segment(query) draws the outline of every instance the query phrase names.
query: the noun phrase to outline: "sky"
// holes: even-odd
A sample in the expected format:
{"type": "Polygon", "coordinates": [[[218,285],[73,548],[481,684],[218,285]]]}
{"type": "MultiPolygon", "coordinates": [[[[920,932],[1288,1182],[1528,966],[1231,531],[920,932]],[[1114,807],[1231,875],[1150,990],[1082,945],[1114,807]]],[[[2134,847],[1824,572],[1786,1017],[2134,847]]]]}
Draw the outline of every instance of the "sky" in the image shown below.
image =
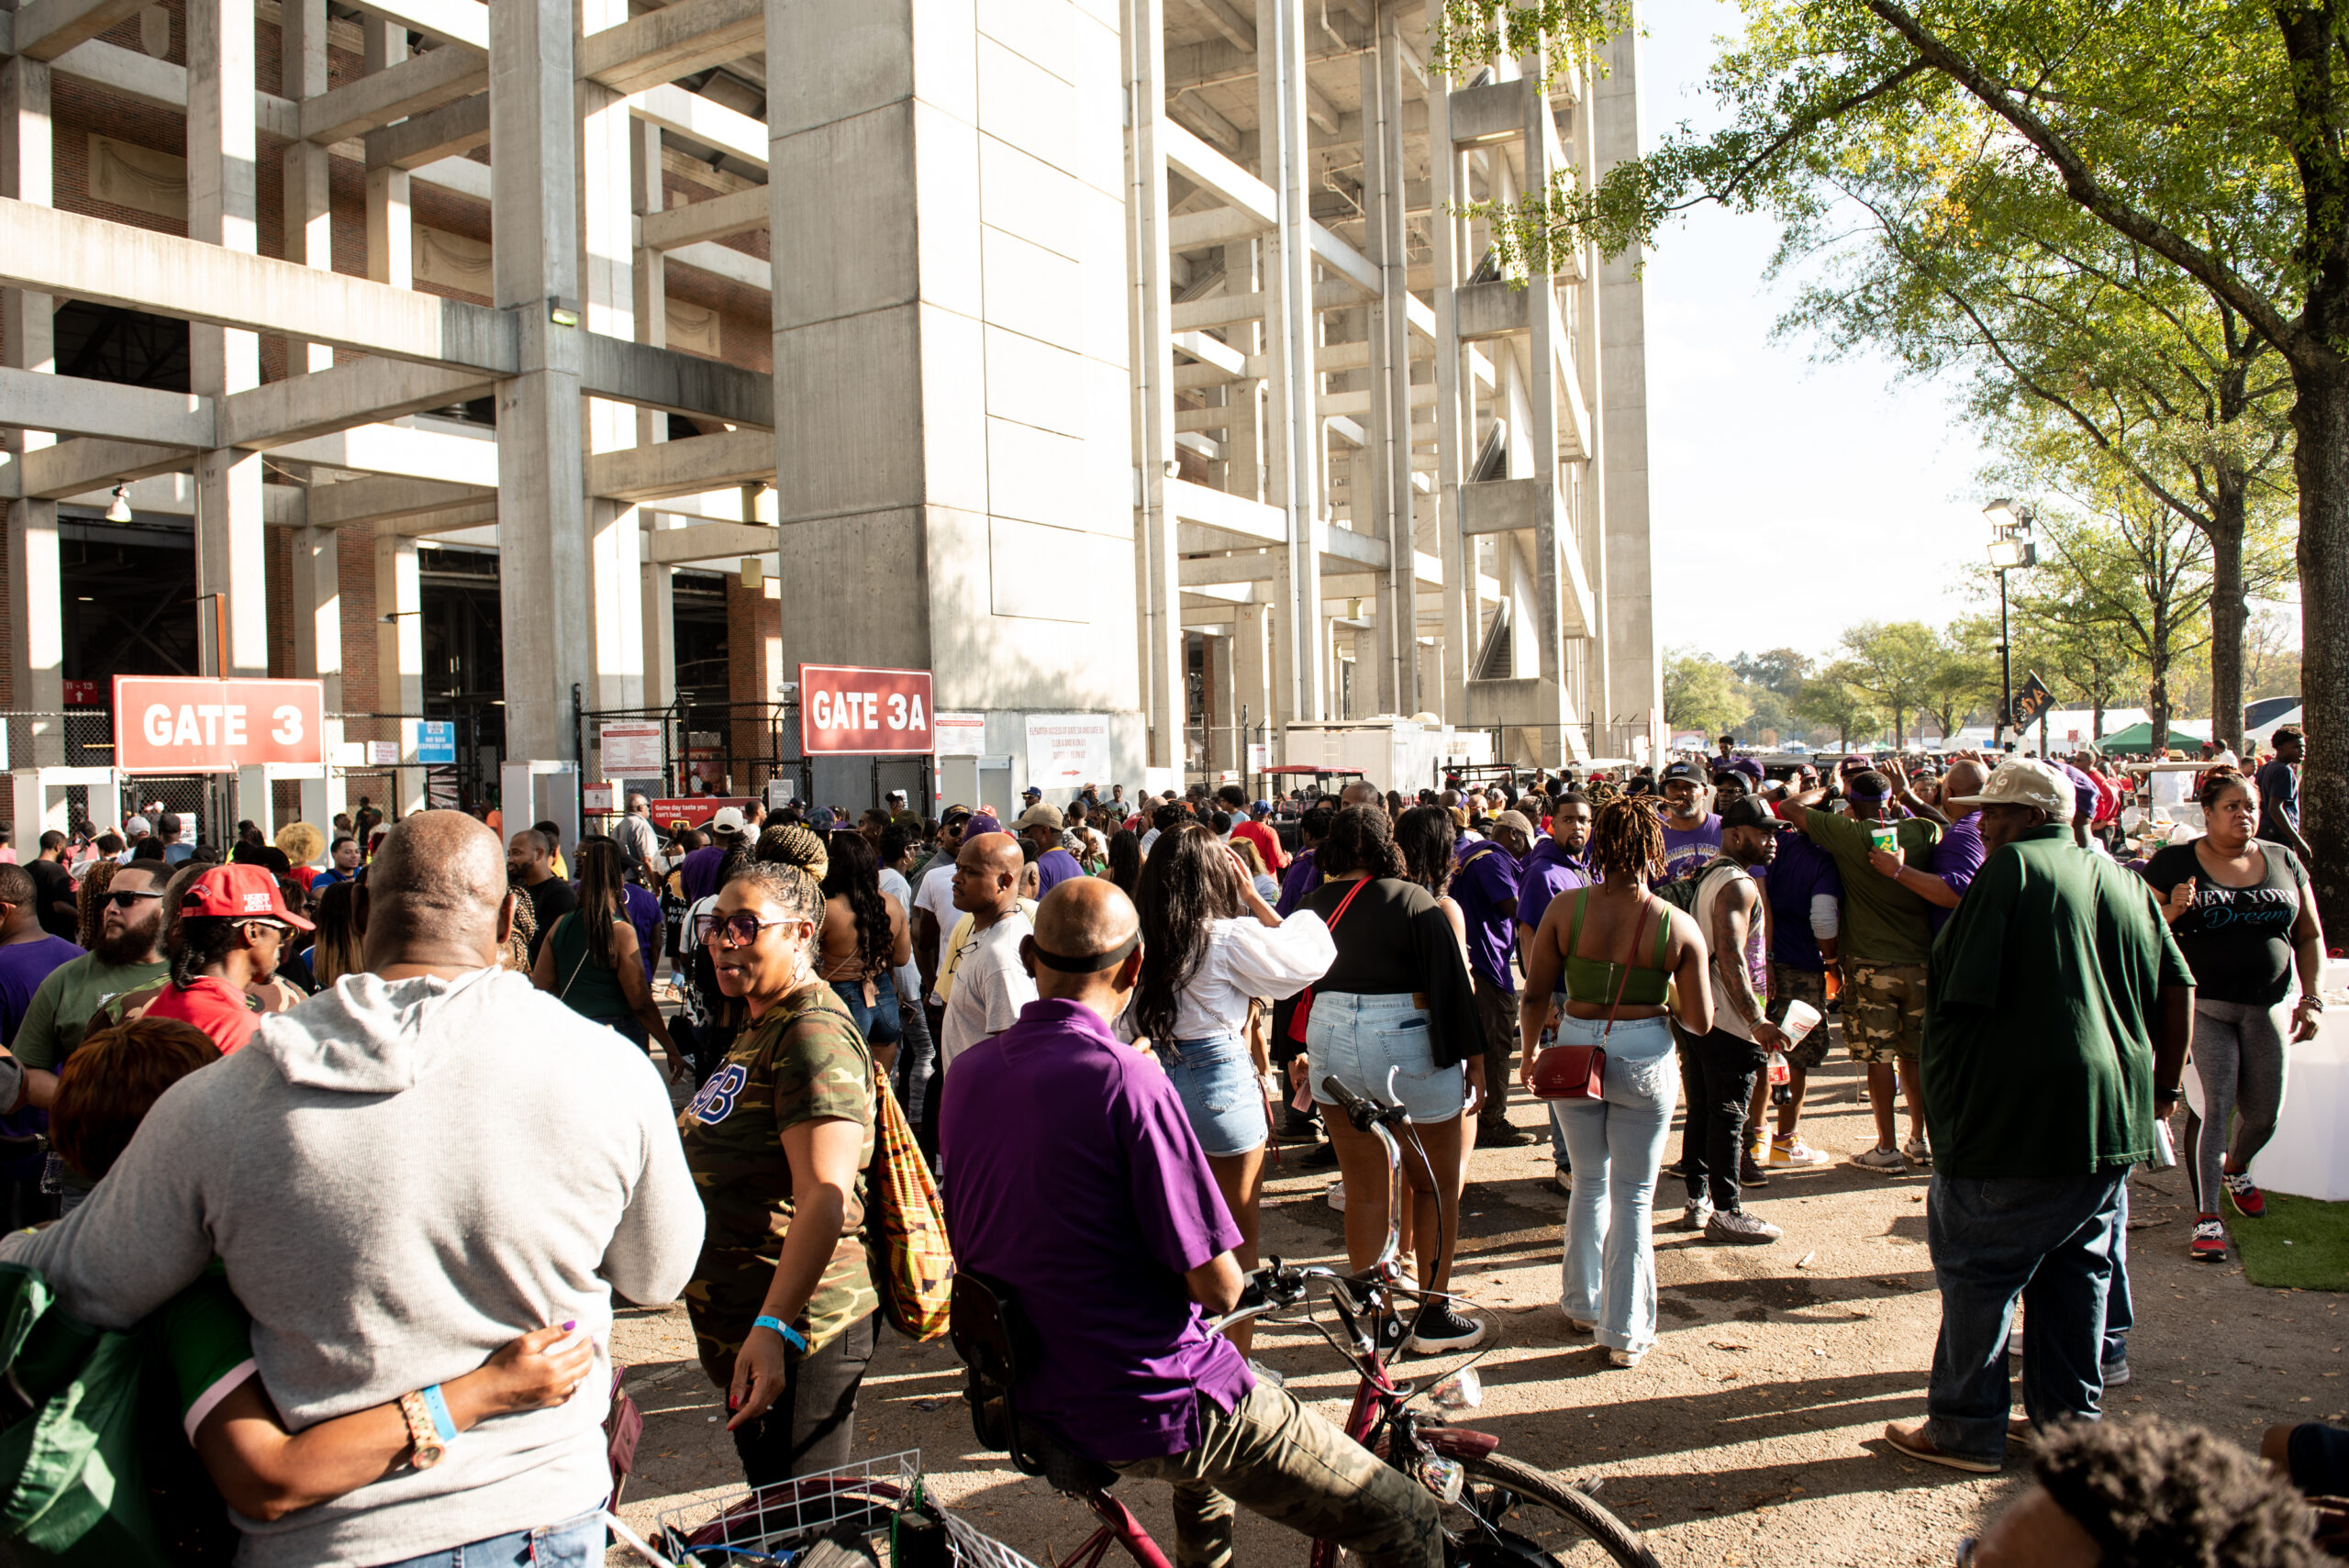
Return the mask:
{"type": "MultiPolygon", "coordinates": [[[[1975,473],[1982,460],[1978,444],[1958,418],[1954,386],[1896,382],[1890,365],[1872,356],[1813,362],[1814,342],[1799,336],[1774,342],[1772,327],[1792,299],[1791,284],[1768,284],[1763,276],[1777,234],[1770,219],[1706,206],[1664,229],[1649,255],[1644,275],[1652,519],[1659,638],[1665,648],[1691,646],[1721,658],[1782,645],[1825,655],[1851,622],[1918,618],[1936,627],[1970,609],[1963,573],[1982,561],[1988,536],[1975,473]]],[[[1686,119],[1702,130],[1718,120],[1703,83],[1721,35],[1737,31],[1740,13],[1724,0],[1653,0],[1643,5],[1640,87],[1645,146],[1686,119]]]]}

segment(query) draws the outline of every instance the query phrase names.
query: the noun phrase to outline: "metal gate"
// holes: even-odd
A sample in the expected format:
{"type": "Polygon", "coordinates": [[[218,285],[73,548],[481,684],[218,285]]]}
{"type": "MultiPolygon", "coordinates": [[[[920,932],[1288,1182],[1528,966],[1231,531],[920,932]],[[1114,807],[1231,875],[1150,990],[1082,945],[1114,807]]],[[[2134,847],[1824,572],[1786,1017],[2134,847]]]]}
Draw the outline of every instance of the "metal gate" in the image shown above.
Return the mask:
{"type": "MultiPolygon", "coordinates": [[[[424,800],[427,809],[472,809],[488,800],[496,767],[495,751],[482,746],[480,716],[476,713],[410,715],[389,713],[333,713],[326,717],[340,723],[343,744],[363,748],[355,760],[329,763],[342,780],[352,810],[362,795],[380,807],[399,799],[398,773],[416,769],[424,774],[424,800]],[[448,762],[406,762],[410,723],[445,725],[451,742],[448,762]]],[[[439,749],[423,747],[419,736],[418,752],[430,755],[439,749]]]]}
{"type": "Polygon", "coordinates": [[[932,792],[933,772],[929,755],[875,757],[873,762],[872,806],[883,807],[887,791],[902,789],[907,793],[908,808],[923,817],[936,815],[936,805],[932,792]]]}
{"type": "Polygon", "coordinates": [[[607,780],[654,794],[674,796],[700,794],[740,796],[765,795],[770,783],[786,784],[792,800],[805,803],[812,795],[812,762],[801,751],[796,695],[775,702],[699,702],[683,695],[665,708],[589,710],[579,687],[573,686],[574,740],[582,763],[582,782],[607,780]],[[632,772],[614,777],[603,765],[601,737],[605,723],[657,724],[661,727],[662,762],[658,775],[632,772]]]}

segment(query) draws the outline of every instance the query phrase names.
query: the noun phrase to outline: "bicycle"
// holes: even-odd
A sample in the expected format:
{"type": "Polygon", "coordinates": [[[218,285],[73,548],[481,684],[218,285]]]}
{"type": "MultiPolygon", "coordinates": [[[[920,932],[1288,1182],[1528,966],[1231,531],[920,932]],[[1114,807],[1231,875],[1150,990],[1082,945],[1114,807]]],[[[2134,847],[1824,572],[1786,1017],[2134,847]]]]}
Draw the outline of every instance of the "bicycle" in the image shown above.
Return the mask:
{"type": "MultiPolygon", "coordinates": [[[[1398,1297],[1443,1298],[1406,1282],[1398,1263],[1402,1151],[1392,1129],[1411,1123],[1402,1106],[1353,1095],[1331,1077],[1322,1085],[1357,1129],[1377,1137],[1388,1166],[1388,1230],[1381,1254],[1369,1267],[1353,1273],[1273,1260],[1252,1273],[1238,1308],[1210,1325],[1217,1332],[1241,1321],[1300,1312],[1360,1373],[1345,1434],[1430,1489],[1441,1505],[1447,1568],[1526,1568],[1564,1562],[1564,1553],[1586,1539],[1627,1568],[1658,1568],[1635,1531],[1592,1497],[1554,1475],[1500,1455],[1495,1435],[1447,1424],[1442,1416],[1413,1407],[1423,1391],[1390,1378],[1381,1346],[1400,1343],[1398,1297]],[[1333,1308],[1340,1332],[1312,1315],[1317,1296],[1333,1308]]],[[[1171,1568],[1170,1561],[1130,1511],[1110,1493],[1118,1473],[1066,1446],[1048,1429],[1019,1414],[1013,1390],[1033,1352],[1008,1294],[991,1283],[963,1274],[956,1281],[953,1339],[973,1373],[966,1396],[982,1446],[1011,1454],[1015,1466],[1085,1503],[1101,1525],[1059,1568],[1098,1568],[1114,1546],[1143,1568],[1171,1568]]],[[[1474,1407],[1482,1396],[1471,1362],[1423,1392],[1441,1410],[1474,1407]]],[[[1311,1568],[1336,1568],[1338,1548],[1316,1540],[1310,1552],[1311,1568]]]]}

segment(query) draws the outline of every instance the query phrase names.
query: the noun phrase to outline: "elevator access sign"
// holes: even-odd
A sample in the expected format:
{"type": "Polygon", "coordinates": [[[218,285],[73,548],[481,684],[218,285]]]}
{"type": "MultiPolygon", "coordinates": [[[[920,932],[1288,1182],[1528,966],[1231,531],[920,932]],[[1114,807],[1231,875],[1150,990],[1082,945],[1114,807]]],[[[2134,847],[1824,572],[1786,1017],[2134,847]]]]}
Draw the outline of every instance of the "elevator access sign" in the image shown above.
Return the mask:
{"type": "Polygon", "coordinates": [[[322,764],[325,760],[322,683],[312,680],[219,680],[204,678],[116,676],[114,683],[115,767],[135,773],[222,773],[261,763],[322,764]]]}
{"type": "Polygon", "coordinates": [[[926,671],[803,665],[799,667],[800,728],[804,755],[928,753],[934,748],[931,724],[932,674],[926,671]]]}

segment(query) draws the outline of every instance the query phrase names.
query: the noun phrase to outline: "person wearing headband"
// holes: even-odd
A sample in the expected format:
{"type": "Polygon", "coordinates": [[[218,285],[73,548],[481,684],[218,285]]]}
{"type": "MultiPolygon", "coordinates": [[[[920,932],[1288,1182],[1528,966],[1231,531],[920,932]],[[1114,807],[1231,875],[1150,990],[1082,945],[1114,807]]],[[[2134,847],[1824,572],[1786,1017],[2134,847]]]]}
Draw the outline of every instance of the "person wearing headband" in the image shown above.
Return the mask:
{"type": "Polygon", "coordinates": [[[1180,1562],[1230,1562],[1235,1497],[1292,1529],[1349,1550],[1371,1568],[1437,1568],[1445,1552],[1434,1496],[1414,1478],[1381,1462],[1285,1389],[1254,1376],[1239,1349],[1206,1321],[1236,1307],[1245,1281],[1234,1252],[1241,1241],[1174,1082],[1154,1059],[1120,1043],[1114,1031],[1146,963],[1140,917],[1131,900],[1105,878],[1074,878],[1049,892],[1019,951],[1037,993],[1009,1029],[970,1046],[946,1078],[941,1119],[945,1209],[957,1267],[1008,1288],[1050,1355],[1017,1388],[1020,1414],[1048,1425],[1062,1444],[1132,1479],[1174,1482],[1180,1562]]]}

